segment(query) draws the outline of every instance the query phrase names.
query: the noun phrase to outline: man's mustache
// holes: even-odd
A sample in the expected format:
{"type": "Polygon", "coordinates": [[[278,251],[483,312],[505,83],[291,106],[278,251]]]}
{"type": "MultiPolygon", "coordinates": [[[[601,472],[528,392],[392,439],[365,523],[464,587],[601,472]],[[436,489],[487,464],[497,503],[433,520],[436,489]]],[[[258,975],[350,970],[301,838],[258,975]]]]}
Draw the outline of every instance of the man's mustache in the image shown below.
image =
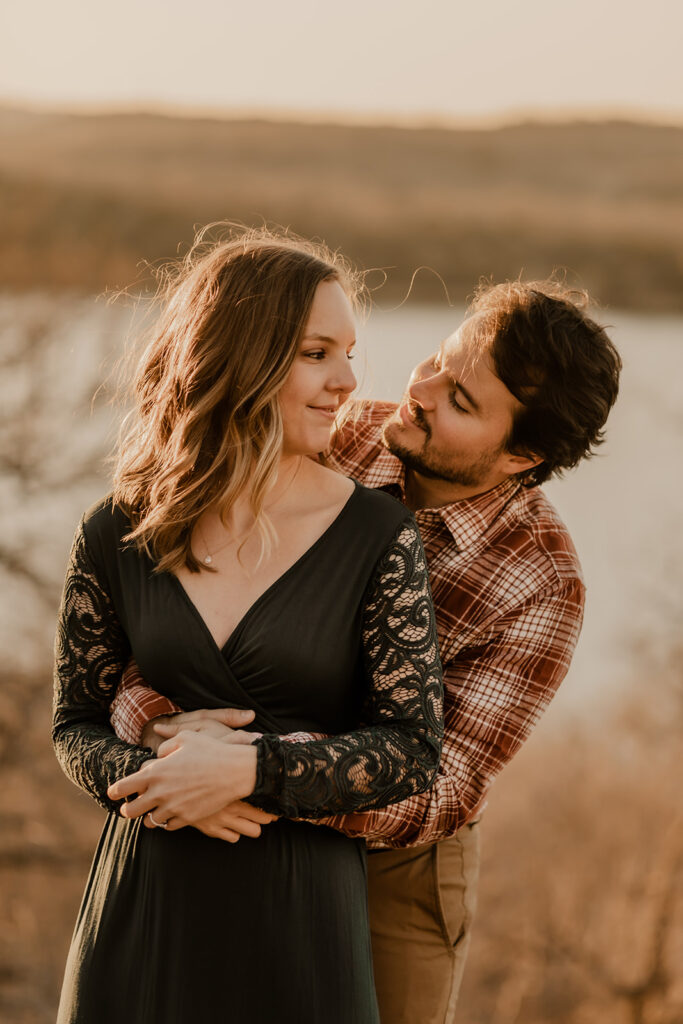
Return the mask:
{"type": "Polygon", "coordinates": [[[424,431],[427,436],[427,440],[430,440],[431,432],[429,427],[424,417],[423,409],[418,405],[413,404],[409,399],[408,401],[408,405],[411,416],[416,424],[418,426],[424,431]]]}

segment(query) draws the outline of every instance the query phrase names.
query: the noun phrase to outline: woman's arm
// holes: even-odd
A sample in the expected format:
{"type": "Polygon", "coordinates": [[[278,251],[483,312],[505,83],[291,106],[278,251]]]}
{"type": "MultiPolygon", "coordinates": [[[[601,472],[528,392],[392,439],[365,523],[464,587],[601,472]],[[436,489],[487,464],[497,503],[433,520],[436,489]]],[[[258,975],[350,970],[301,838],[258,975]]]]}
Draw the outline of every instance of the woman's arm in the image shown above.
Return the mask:
{"type": "Polygon", "coordinates": [[[363,728],[342,735],[295,744],[275,735],[265,735],[250,746],[223,743],[215,738],[184,730],[161,745],[156,763],[110,787],[110,797],[118,799],[138,792],[139,796],[121,808],[122,815],[135,818],[156,807],[155,816],[173,828],[205,818],[234,800],[244,799],[273,814],[314,819],[328,814],[382,807],[428,789],[438,768],[443,732],[443,688],[434,614],[423,547],[413,518],[404,521],[380,559],[365,596],[363,643],[369,690],[363,728]]]}
{"type": "Polygon", "coordinates": [[[417,527],[412,518],[405,520],[381,558],[367,592],[364,613],[363,642],[366,670],[371,685],[363,718],[368,726],[340,736],[293,744],[273,735],[265,735],[255,743],[258,754],[256,786],[248,801],[266,810],[289,817],[316,818],[331,813],[382,807],[428,789],[438,769],[443,733],[443,691],[434,612],[429,589],[426,559],[417,527]]]}
{"type": "Polygon", "coordinates": [[[120,802],[107,798],[107,787],[116,779],[138,770],[143,763],[154,756],[150,750],[128,744],[116,738],[109,722],[109,706],[130,653],[129,644],[88,549],[82,521],[75,535],[68,566],[59,614],[55,644],[53,720],[52,736],[58,760],[68,777],[107,810],[116,810],[120,802]]]}

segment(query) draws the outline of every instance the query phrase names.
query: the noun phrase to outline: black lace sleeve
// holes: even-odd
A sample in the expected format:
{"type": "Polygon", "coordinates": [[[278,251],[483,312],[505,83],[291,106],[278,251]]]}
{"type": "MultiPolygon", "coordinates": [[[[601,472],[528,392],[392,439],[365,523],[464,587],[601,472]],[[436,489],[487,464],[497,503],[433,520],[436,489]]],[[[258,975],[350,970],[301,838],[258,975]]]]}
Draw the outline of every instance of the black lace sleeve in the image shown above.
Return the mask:
{"type": "Polygon", "coordinates": [[[58,759],[68,777],[107,810],[116,810],[122,801],[111,801],[106,794],[107,787],[116,780],[136,771],[144,761],[154,756],[150,749],[131,745],[116,738],[109,721],[109,708],[130,653],[128,642],[108,595],[101,583],[89,552],[81,523],[76,533],[71,552],[61,603],[55,643],[53,722],[52,737],[58,759]]]}
{"type": "Polygon", "coordinates": [[[363,640],[365,661],[370,687],[363,720],[368,726],[339,736],[299,743],[288,742],[270,734],[256,741],[258,752],[257,785],[249,800],[267,811],[291,817],[315,818],[327,815],[386,806],[428,789],[438,768],[443,734],[443,688],[435,625],[424,551],[416,525],[412,519],[404,521],[380,560],[365,598],[363,640]]]}

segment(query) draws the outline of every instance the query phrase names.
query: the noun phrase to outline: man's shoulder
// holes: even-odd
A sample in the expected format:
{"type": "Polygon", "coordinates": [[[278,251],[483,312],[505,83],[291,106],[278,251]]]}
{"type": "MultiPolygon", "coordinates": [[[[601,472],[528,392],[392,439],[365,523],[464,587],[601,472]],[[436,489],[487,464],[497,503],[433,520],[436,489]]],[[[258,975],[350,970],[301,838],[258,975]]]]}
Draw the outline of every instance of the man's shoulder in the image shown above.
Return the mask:
{"type": "Polygon", "coordinates": [[[582,577],[579,557],[568,529],[554,505],[540,487],[528,489],[521,519],[530,531],[537,546],[552,563],[559,576],[582,577]]]}
{"type": "Polygon", "coordinates": [[[527,578],[527,583],[536,588],[558,589],[573,583],[583,584],[583,576],[579,557],[567,527],[557,510],[546,494],[538,486],[533,488],[521,488],[501,518],[501,527],[491,539],[491,554],[504,549],[512,558],[512,570],[515,562],[527,578]]]}
{"type": "Polygon", "coordinates": [[[585,590],[579,559],[567,527],[550,501],[538,488],[519,490],[475,543],[455,556],[452,566],[444,568],[441,579],[431,581],[437,611],[446,623],[450,644],[444,644],[443,656],[447,658],[468,647],[484,642],[529,609],[552,603],[554,611],[548,614],[548,629],[555,628],[557,608],[562,606],[567,620],[575,621],[581,614],[585,590]]]}
{"type": "Polygon", "coordinates": [[[382,428],[387,419],[396,408],[396,403],[366,400],[351,403],[348,408],[334,438],[332,454],[335,462],[342,465],[348,461],[351,466],[357,461],[363,464],[372,459],[383,450],[381,438],[382,428]]]}
{"type": "Polygon", "coordinates": [[[388,417],[398,407],[398,403],[384,400],[361,400],[356,404],[359,406],[358,415],[369,423],[383,424],[388,417]]]}
{"type": "Polygon", "coordinates": [[[382,427],[388,418],[397,407],[396,403],[386,401],[360,400],[350,403],[345,410],[338,434],[339,443],[343,443],[346,439],[350,439],[356,434],[364,434],[370,437],[374,435],[378,438],[382,427]]]}

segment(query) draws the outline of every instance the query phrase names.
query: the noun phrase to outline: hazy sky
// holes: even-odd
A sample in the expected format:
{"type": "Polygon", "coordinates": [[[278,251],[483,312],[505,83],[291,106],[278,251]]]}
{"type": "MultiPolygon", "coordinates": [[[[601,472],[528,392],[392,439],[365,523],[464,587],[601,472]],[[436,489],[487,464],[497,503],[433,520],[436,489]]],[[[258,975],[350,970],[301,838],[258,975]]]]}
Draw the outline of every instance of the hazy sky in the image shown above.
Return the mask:
{"type": "Polygon", "coordinates": [[[683,74],[680,51],[683,38],[683,4],[678,0],[578,0],[562,5],[546,0],[355,0],[334,4],[324,0],[123,0],[108,4],[91,0],[6,0],[0,18],[0,102],[107,104],[149,104],[405,115],[433,114],[456,118],[534,110],[630,108],[683,118],[683,74]]]}

